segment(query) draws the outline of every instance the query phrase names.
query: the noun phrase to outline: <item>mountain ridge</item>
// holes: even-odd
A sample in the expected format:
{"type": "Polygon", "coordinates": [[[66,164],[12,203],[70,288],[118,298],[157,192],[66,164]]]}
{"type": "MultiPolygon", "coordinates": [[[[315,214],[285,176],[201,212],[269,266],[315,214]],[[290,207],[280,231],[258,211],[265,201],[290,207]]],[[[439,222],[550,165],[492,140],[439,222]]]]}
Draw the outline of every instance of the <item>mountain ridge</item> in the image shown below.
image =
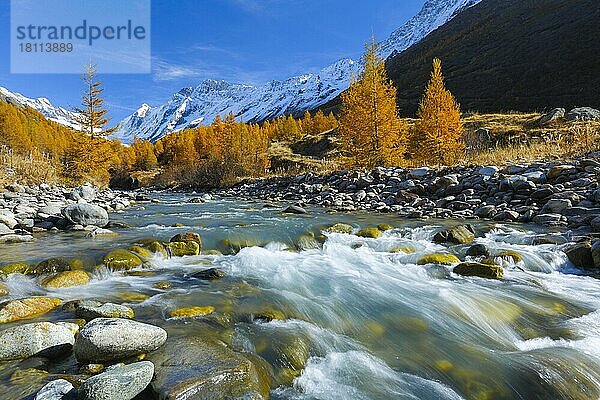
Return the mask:
{"type": "MultiPolygon", "coordinates": [[[[308,110],[315,109],[333,99],[349,86],[351,77],[361,71],[361,62],[347,58],[343,58],[313,74],[305,74],[279,81],[273,80],[259,86],[232,83],[214,80],[205,80],[195,87],[184,88],[177,92],[164,104],[144,110],[141,117],[139,110],[123,120],[115,136],[125,143],[130,143],[134,136],[154,142],[169,132],[211,123],[217,115],[224,115],[231,112],[238,118],[247,122],[258,122],[286,114],[298,115],[308,110]]],[[[415,44],[432,31],[467,8],[478,3],[482,0],[427,0],[420,12],[396,30],[386,39],[380,43],[383,58],[404,50],[415,44]]]]}

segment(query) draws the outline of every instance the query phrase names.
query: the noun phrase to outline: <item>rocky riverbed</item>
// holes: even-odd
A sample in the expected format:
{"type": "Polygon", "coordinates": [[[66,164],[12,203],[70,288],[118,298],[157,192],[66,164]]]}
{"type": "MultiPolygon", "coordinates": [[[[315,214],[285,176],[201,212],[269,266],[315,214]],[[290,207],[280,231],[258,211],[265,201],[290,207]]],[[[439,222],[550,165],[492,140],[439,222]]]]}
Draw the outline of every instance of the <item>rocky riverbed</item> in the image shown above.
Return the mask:
{"type": "Polygon", "coordinates": [[[0,192],[0,243],[11,243],[33,241],[35,234],[53,231],[85,231],[90,237],[98,235],[105,235],[113,233],[109,228],[115,225],[110,223],[108,212],[122,211],[129,207],[136,198],[141,199],[136,193],[119,192],[108,189],[102,190],[88,184],[73,189],[59,186],[53,186],[44,184],[37,186],[24,186],[17,184],[11,184],[6,186],[4,191],[0,192]]]}
{"type": "Polygon", "coordinates": [[[412,219],[479,219],[540,225],[568,230],[564,241],[573,240],[579,243],[569,252],[573,262],[582,267],[600,269],[600,243],[596,244],[600,228],[600,154],[592,154],[587,157],[567,162],[542,162],[531,164],[515,164],[504,167],[488,166],[407,169],[403,168],[377,168],[370,172],[342,171],[324,175],[318,175],[310,173],[289,178],[262,180],[250,183],[245,183],[218,193],[225,196],[293,202],[300,208],[294,211],[301,213],[304,205],[317,205],[344,212],[362,210],[393,214],[412,219]]]}

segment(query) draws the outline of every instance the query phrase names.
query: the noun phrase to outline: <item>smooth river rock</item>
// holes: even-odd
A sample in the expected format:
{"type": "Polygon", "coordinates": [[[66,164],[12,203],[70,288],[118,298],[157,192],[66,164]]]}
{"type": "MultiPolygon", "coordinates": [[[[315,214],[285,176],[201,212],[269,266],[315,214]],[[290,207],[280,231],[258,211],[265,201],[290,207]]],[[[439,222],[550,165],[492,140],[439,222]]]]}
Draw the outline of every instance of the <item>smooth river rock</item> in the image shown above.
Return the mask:
{"type": "Polygon", "coordinates": [[[126,365],[121,365],[107,369],[106,371],[87,379],[79,388],[79,400],[131,400],[144,390],[149,384],[152,379],[154,372],[154,363],[147,361],[142,361],[126,365]]]}
{"type": "Polygon", "coordinates": [[[209,342],[198,336],[191,335],[184,337],[171,337],[164,347],[155,352],[148,355],[147,359],[155,364],[155,377],[152,383],[154,390],[160,399],[217,400],[234,399],[265,399],[269,397],[270,384],[265,376],[253,362],[242,354],[235,352],[221,344],[209,342]]]}
{"type": "Polygon", "coordinates": [[[81,203],[66,206],[62,211],[63,216],[73,224],[77,224],[85,226],[92,225],[100,227],[104,227],[108,224],[109,220],[107,211],[101,207],[93,204],[81,203]]]}
{"type": "Polygon", "coordinates": [[[78,334],[74,346],[74,350],[77,360],[81,362],[100,362],[120,359],[154,351],[163,345],[167,338],[167,332],[160,327],[130,320],[117,318],[97,318],[85,325],[78,334]]]}
{"type": "Polygon", "coordinates": [[[73,400],[77,399],[77,391],[71,383],[64,379],[58,379],[50,382],[40,389],[36,395],[35,400],[73,400]]]}
{"type": "Polygon", "coordinates": [[[5,360],[25,358],[35,355],[48,355],[68,353],[70,352],[75,340],[73,332],[65,326],[47,322],[39,322],[12,327],[0,332],[0,359],[5,360]]]}

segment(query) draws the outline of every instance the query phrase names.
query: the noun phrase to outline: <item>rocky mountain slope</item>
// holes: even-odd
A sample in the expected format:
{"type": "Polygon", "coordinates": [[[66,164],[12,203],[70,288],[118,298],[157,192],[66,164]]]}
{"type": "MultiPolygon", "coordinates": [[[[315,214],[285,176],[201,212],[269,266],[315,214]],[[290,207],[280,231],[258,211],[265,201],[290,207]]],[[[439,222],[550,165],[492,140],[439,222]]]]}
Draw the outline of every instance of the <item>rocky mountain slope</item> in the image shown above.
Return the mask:
{"type": "Polygon", "coordinates": [[[53,106],[47,98],[42,97],[34,99],[26,97],[19,93],[12,92],[5,88],[0,86],[0,100],[14,105],[20,107],[29,107],[38,111],[50,120],[74,129],[79,129],[79,124],[75,121],[76,114],[61,107],[53,106]]]}
{"type": "Polygon", "coordinates": [[[387,66],[388,74],[398,89],[398,105],[403,115],[414,115],[429,76],[432,58],[437,57],[442,60],[448,88],[455,94],[463,109],[485,112],[542,110],[556,107],[571,108],[585,106],[600,108],[600,40],[600,2],[592,0],[486,0],[462,13],[407,50],[388,59],[387,66]]]}
{"type": "MultiPolygon", "coordinates": [[[[194,87],[183,88],[164,104],[154,107],[144,104],[134,113],[121,122],[120,128],[115,136],[126,143],[130,143],[135,135],[141,138],[155,141],[169,132],[204,124],[210,124],[218,114],[224,115],[231,112],[244,121],[259,121],[287,114],[300,114],[307,110],[314,109],[335,98],[349,86],[350,78],[361,70],[360,60],[342,59],[316,73],[301,75],[281,81],[272,81],[260,86],[235,84],[223,81],[207,80],[194,87]]],[[[456,16],[463,10],[479,2],[481,0],[427,0],[420,12],[381,43],[383,57],[403,51],[419,41],[432,31],[456,16]]]]}

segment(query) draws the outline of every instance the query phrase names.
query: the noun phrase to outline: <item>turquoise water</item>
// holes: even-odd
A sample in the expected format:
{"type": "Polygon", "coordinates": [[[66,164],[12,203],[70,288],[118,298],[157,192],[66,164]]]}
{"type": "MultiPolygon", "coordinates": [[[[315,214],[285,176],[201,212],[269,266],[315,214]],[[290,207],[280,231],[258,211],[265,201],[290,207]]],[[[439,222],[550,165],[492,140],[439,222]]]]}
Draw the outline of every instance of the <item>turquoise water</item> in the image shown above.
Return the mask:
{"type": "MultiPolygon", "coordinates": [[[[531,246],[535,237],[548,234],[529,227],[479,223],[476,242],[484,244],[494,253],[510,249],[522,255],[522,263],[505,262],[505,280],[496,281],[452,275],[450,267],[416,264],[422,255],[449,250],[463,259],[467,246],[442,246],[431,241],[438,228],[453,223],[438,221],[409,221],[382,214],[340,214],[312,208],[308,215],[282,215],[278,209],[264,208],[262,203],[221,199],[202,204],[185,203],[189,195],[157,194],[162,203],[141,203],[123,213],[111,215],[111,219],[129,224],[131,228],[115,230],[119,236],[86,238],[80,233],[42,235],[33,243],[6,245],[0,253],[0,262],[37,261],[51,257],[80,258],[90,271],[109,250],[149,238],[167,241],[175,234],[192,230],[201,234],[204,249],[218,248],[222,239],[243,240],[257,244],[234,255],[206,255],[178,258],[152,257],[147,268],[151,275],[136,276],[95,269],[89,285],[45,291],[36,279],[14,274],[6,278],[13,297],[47,294],[66,300],[88,298],[129,304],[136,311],[136,319],[160,325],[168,322],[170,309],[193,305],[212,305],[217,315],[232,315],[226,341],[232,349],[259,354],[273,365],[276,373],[281,369],[276,343],[298,339],[306,346],[308,359],[300,375],[272,389],[272,399],[597,399],[600,393],[600,279],[579,275],[556,245],[531,246]],[[348,222],[356,228],[386,223],[396,227],[376,239],[366,239],[350,234],[321,234],[321,228],[336,222],[348,222]],[[225,280],[208,283],[189,278],[189,274],[211,265],[227,272],[225,280]],[[268,322],[250,322],[243,316],[275,309],[287,319],[268,322]],[[300,247],[297,239],[311,231],[320,246],[311,248],[315,241],[305,240],[300,247]],[[170,281],[173,289],[161,290],[153,286],[157,281],[170,281]],[[131,293],[149,296],[133,300],[131,293]]],[[[11,361],[0,367],[6,393],[17,393],[20,383],[8,378],[20,364],[11,361]]],[[[49,366],[50,372],[75,373],[76,367],[73,358],[49,366]]],[[[69,317],[65,312],[55,312],[40,318],[53,320],[69,317]]],[[[184,335],[195,326],[181,322],[176,334],[184,335]]]]}

